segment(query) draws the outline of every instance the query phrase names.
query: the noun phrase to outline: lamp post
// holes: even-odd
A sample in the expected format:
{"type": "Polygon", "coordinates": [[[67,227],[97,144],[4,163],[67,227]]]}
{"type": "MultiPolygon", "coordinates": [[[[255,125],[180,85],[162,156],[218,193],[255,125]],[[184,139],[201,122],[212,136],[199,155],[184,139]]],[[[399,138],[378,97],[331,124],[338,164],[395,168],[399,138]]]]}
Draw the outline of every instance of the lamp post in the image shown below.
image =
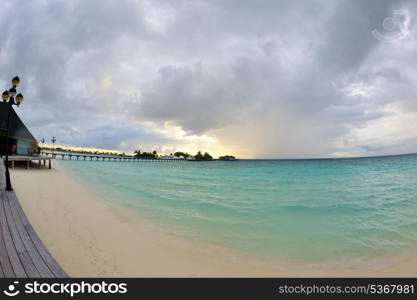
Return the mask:
{"type": "Polygon", "coordinates": [[[9,134],[10,116],[13,105],[19,106],[23,102],[24,98],[22,94],[20,93],[15,96],[16,92],[16,87],[20,84],[20,80],[18,76],[15,76],[12,80],[12,88],[3,92],[2,97],[4,103],[7,103],[8,107],[7,123],[6,132],[6,165],[5,163],[6,169],[5,173],[6,181],[6,191],[11,191],[13,190],[11,185],[8,165],[9,165],[8,155],[9,147],[9,134]]]}
{"type": "Polygon", "coordinates": [[[43,145],[45,141],[45,140],[43,137],[41,140],[41,144],[42,146],[41,147],[40,154],[42,154],[43,146],[43,145]]]}
{"type": "Polygon", "coordinates": [[[54,145],[55,141],[56,143],[56,139],[54,136],[51,141],[53,145],[52,152],[52,157],[54,157],[54,148],[55,150],[54,145]]]}

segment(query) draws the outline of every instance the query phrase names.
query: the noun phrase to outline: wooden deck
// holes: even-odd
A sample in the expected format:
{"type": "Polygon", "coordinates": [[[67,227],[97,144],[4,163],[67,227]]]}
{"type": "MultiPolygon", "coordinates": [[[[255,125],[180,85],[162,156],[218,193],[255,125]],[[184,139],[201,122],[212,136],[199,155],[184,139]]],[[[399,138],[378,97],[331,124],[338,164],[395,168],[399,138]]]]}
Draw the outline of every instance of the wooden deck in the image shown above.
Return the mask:
{"type": "Polygon", "coordinates": [[[49,163],[48,166],[50,170],[51,168],[51,160],[55,158],[43,156],[26,156],[18,155],[14,155],[8,157],[9,162],[11,162],[11,166],[13,170],[14,169],[16,160],[17,161],[22,161],[26,162],[26,168],[29,169],[32,161],[37,161],[38,163],[37,167],[41,168],[43,161],[43,165],[46,166],[46,161],[50,162],[49,163]]]}
{"type": "Polygon", "coordinates": [[[58,278],[69,277],[59,265],[45,247],[33,228],[25,214],[14,192],[5,191],[5,167],[3,162],[0,158],[0,255],[0,277],[15,278],[25,278],[30,277],[41,278],[58,278]]]}

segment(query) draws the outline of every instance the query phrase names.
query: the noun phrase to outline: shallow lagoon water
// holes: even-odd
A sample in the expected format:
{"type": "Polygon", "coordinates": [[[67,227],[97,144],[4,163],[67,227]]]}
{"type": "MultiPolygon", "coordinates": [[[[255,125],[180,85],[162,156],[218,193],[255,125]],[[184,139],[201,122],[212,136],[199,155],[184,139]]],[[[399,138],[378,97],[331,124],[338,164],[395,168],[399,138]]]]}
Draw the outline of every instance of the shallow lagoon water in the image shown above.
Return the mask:
{"type": "Polygon", "coordinates": [[[417,155],[348,159],[322,160],[242,160],[230,162],[127,162],[61,161],[61,164],[72,171],[97,192],[111,201],[121,205],[158,224],[188,237],[254,254],[286,260],[313,262],[323,262],[344,259],[364,259],[390,255],[416,248],[417,242],[417,155]]]}

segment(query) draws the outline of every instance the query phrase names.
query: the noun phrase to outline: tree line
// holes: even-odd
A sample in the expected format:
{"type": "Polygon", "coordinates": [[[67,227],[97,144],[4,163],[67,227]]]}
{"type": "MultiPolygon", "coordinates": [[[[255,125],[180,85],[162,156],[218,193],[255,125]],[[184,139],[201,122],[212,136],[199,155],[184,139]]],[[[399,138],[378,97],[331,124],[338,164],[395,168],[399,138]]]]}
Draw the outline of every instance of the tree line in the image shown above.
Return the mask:
{"type": "MultiPolygon", "coordinates": [[[[202,153],[202,151],[198,151],[196,155],[192,155],[186,152],[178,151],[174,153],[170,153],[171,156],[175,156],[175,157],[187,159],[204,160],[212,160],[214,159],[212,155],[211,155],[207,152],[202,153]]],[[[151,152],[141,152],[141,150],[135,150],[134,153],[134,157],[139,158],[156,159],[161,156],[159,155],[158,154],[156,150],[155,150],[151,152]]],[[[226,156],[221,156],[220,155],[219,160],[235,160],[235,157],[230,155],[224,155],[226,156]]]]}

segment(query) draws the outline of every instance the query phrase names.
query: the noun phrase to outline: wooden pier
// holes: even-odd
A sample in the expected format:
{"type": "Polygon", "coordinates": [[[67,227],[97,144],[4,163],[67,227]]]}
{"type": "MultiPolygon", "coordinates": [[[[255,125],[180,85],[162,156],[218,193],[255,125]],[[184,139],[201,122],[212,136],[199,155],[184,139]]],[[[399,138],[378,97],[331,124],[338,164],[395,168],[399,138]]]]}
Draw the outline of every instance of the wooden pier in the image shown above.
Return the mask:
{"type": "Polygon", "coordinates": [[[26,168],[29,169],[32,161],[38,162],[38,167],[41,168],[43,161],[43,165],[46,166],[46,161],[48,161],[48,168],[51,169],[51,161],[53,158],[54,157],[38,156],[29,156],[17,155],[15,156],[9,156],[8,159],[11,164],[12,169],[14,169],[15,165],[15,162],[19,161],[23,161],[26,162],[26,168]]]}
{"type": "Polygon", "coordinates": [[[13,278],[63,278],[68,276],[52,256],[46,248],[30,223],[23,210],[14,192],[12,191],[5,191],[5,166],[3,160],[0,158],[0,255],[0,277],[13,278]]]}
{"type": "Polygon", "coordinates": [[[177,159],[145,158],[139,158],[131,156],[120,156],[100,155],[96,155],[76,153],[58,153],[44,152],[41,157],[46,158],[55,158],[74,160],[100,161],[115,162],[183,162],[188,160],[180,158],[177,159]]]}

